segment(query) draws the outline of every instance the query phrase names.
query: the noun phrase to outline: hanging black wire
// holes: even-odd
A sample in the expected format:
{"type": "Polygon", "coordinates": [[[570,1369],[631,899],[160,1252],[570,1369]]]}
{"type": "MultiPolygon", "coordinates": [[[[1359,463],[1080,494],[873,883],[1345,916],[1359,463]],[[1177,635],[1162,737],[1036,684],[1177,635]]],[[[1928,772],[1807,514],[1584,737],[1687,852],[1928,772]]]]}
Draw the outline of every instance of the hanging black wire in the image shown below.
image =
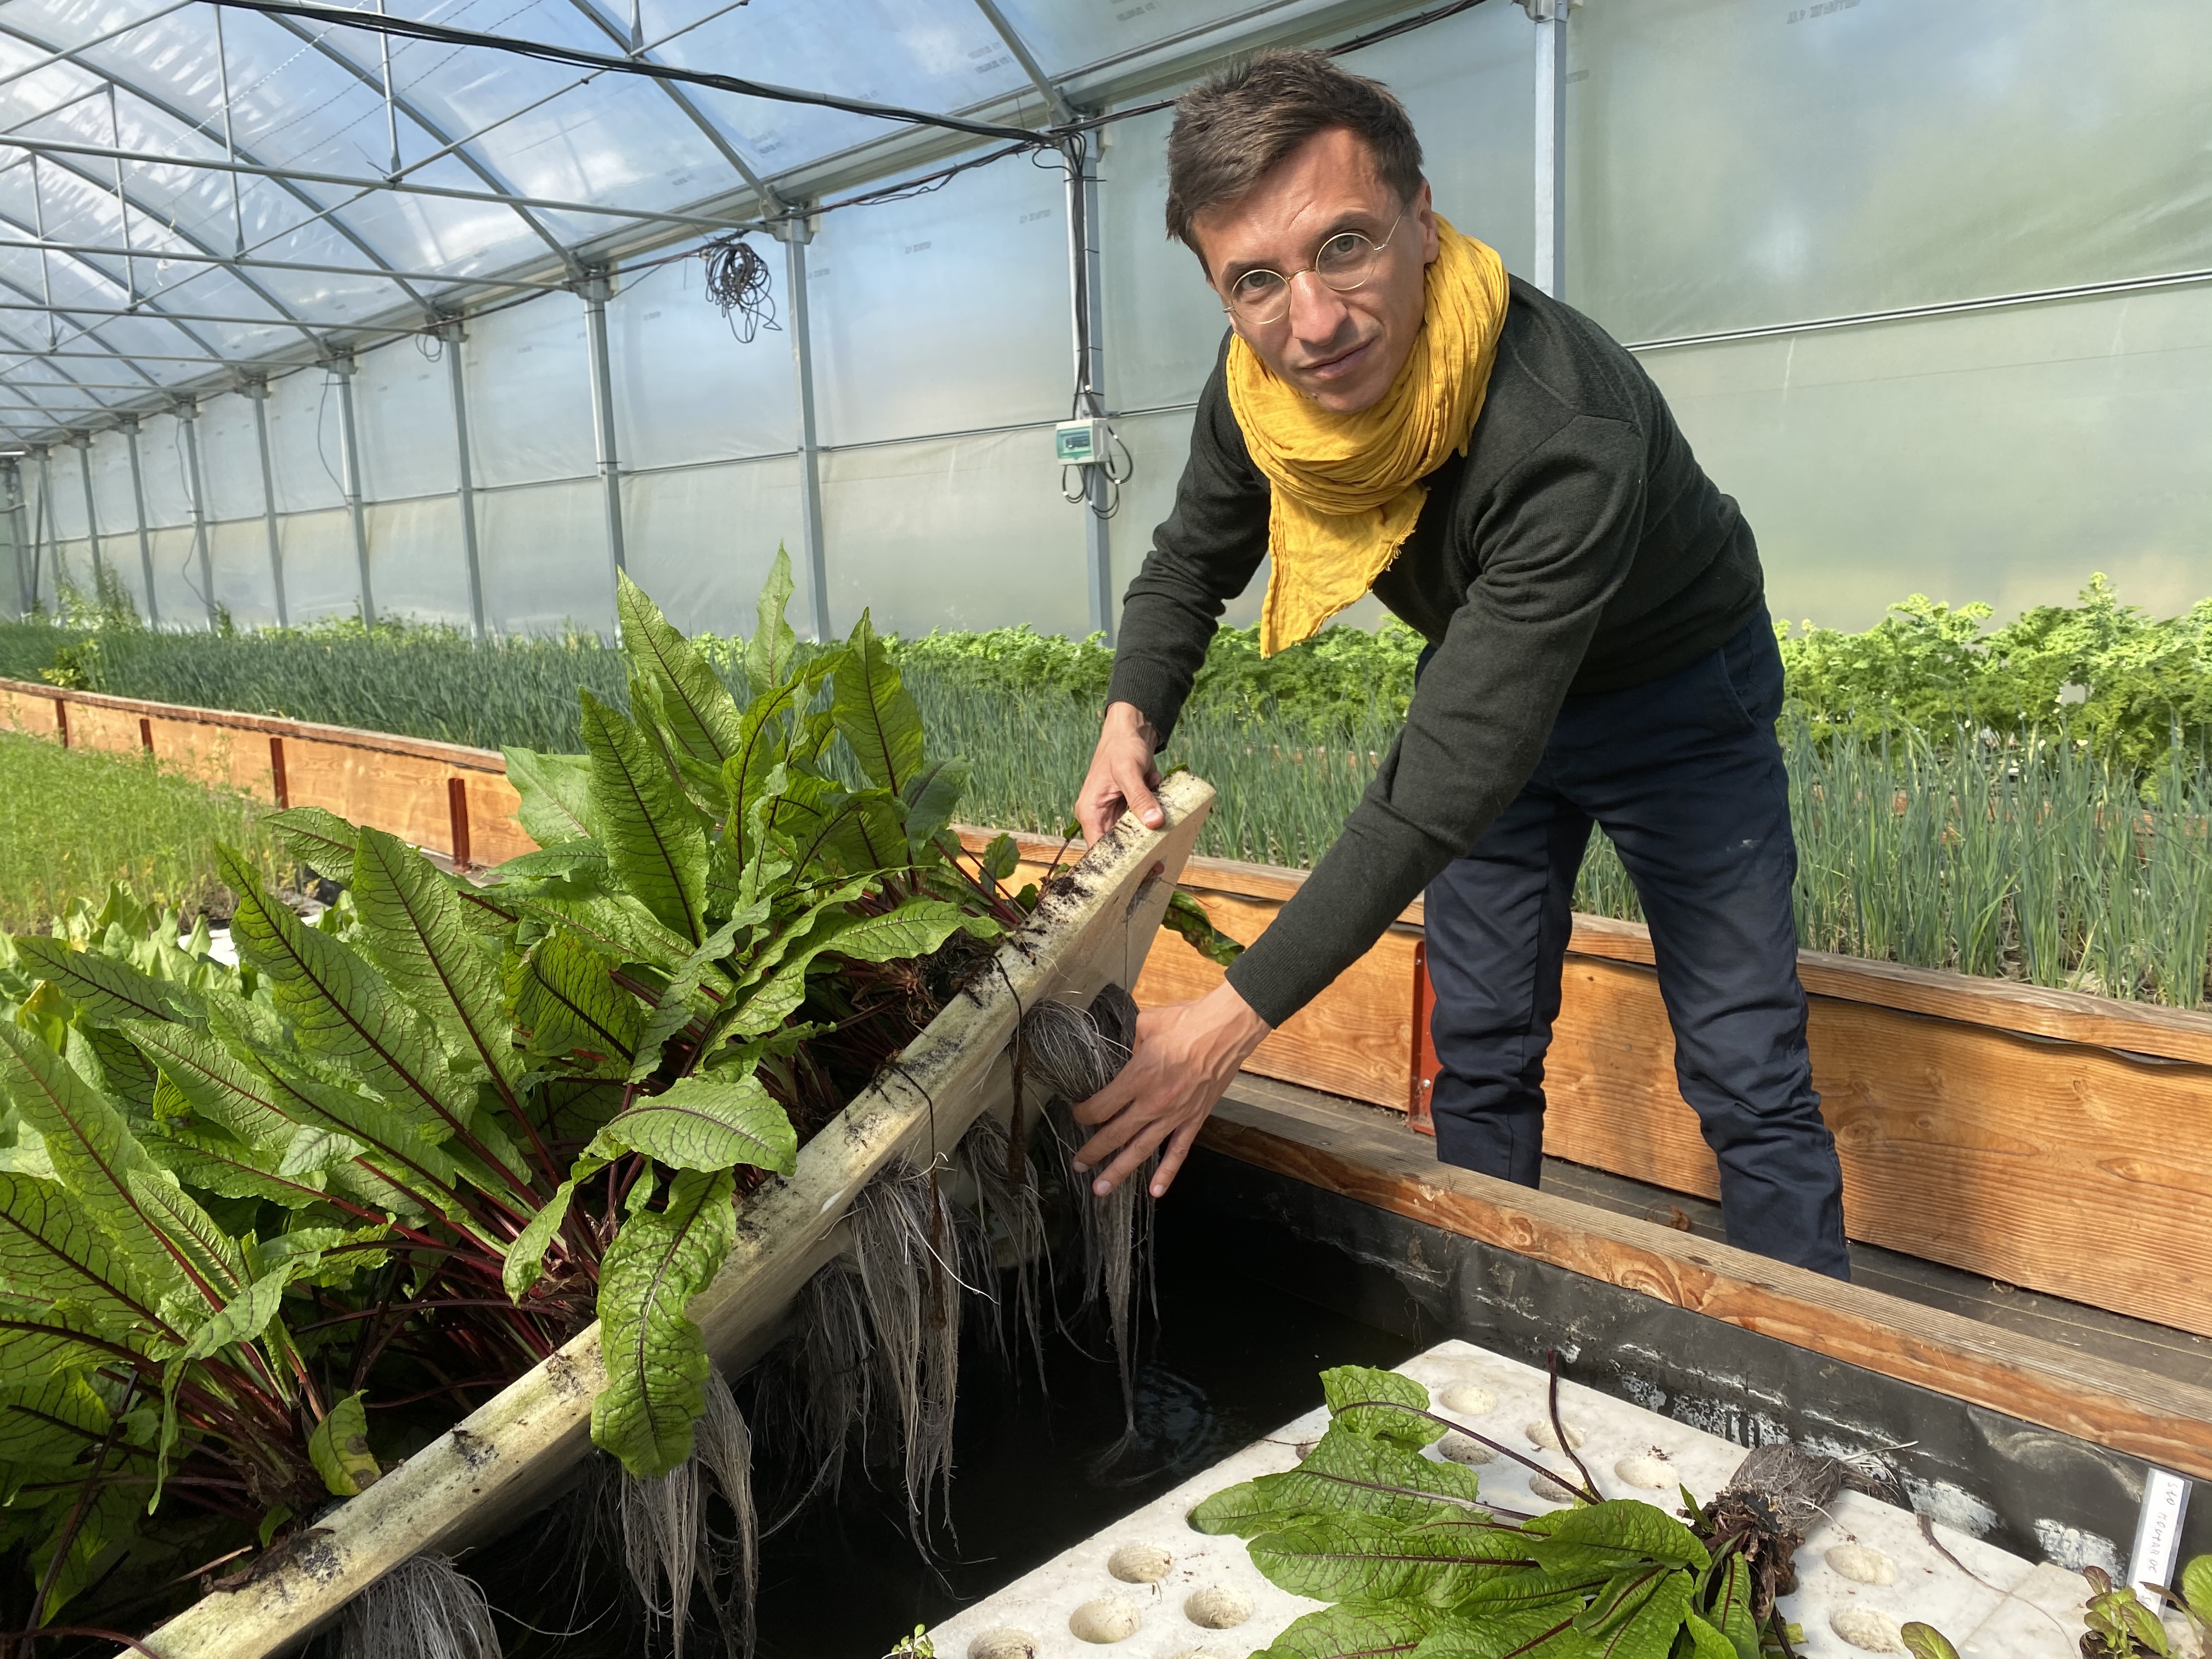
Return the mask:
{"type": "Polygon", "coordinates": [[[460,46],[481,47],[580,68],[634,75],[781,102],[811,106],[914,125],[938,127],[983,137],[1025,141],[1034,137],[1023,129],[854,98],[753,81],[738,76],[547,43],[525,40],[377,12],[359,11],[304,0],[212,0],[215,4],[267,14],[294,16],[386,34],[460,46]]]}
{"type": "Polygon", "coordinates": [[[705,268],[705,294],[731,325],[733,334],[741,343],[750,343],[762,329],[779,330],[771,290],[771,275],[769,262],[746,241],[744,232],[735,232],[712,240],[698,251],[705,268]]]}

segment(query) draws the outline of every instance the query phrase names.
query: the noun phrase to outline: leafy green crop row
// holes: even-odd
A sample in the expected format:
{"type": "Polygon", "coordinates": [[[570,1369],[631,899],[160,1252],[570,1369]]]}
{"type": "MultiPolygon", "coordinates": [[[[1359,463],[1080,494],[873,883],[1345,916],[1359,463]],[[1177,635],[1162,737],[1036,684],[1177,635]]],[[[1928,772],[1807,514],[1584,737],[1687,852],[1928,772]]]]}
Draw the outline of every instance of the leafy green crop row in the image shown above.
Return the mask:
{"type": "MultiPolygon", "coordinates": [[[[2162,623],[2119,603],[2100,577],[2073,610],[2039,610],[1992,634],[1979,631],[1988,609],[1908,601],[1880,627],[1856,635],[1807,628],[1784,642],[1793,702],[1782,727],[1797,801],[1800,938],[1809,947],[2197,1006],[2204,1005],[2212,890],[2212,775],[2203,763],[2212,708],[2212,600],[2162,623]]],[[[228,637],[106,629],[93,635],[30,624],[0,628],[0,670],[22,676],[52,665],[57,643],[74,647],[73,669],[98,688],[472,742],[573,751],[580,746],[569,692],[579,683],[617,708],[627,695],[621,654],[589,636],[478,648],[441,629],[331,628],[228,637]]],[[[1220,633],[1169,756],[1212,781],[1220,793],[1200,848],[1212,855],[1308,867],[1329,847],[1389,744],[1411,691],[1416,636],[1394,626],[1374,635],[1343,627],[1262,663],[1250,630],[1220,633]]],[[[939,751],[980,757],[963,810],[972,822],[1060,833],[1090,758],[1112,655],[1102,644],[1012,629],[885,641],[939,751]]],[[[1636,897],[1608,843],[1596,836],[1577,896],[1582,908],[1633,919],[1636,897]]],[[[740,674],[738,641],[708,639],[699,646],[726,681],[740,674]]]]}
{"type": "Polygon", "coordinates": [[[189,916],[211,906],[227,915],[226,894],[213,849],[218,841],[242,849],[272,879],[280,863],[273,840],[260,828],[256,803],[235,793],[211,788],[139,757],[64,749],[49,739],[0,730],[0,933],[43,928],[82,896],[102,894],[112,882],[125,881],[143,898],[189,916]]]}

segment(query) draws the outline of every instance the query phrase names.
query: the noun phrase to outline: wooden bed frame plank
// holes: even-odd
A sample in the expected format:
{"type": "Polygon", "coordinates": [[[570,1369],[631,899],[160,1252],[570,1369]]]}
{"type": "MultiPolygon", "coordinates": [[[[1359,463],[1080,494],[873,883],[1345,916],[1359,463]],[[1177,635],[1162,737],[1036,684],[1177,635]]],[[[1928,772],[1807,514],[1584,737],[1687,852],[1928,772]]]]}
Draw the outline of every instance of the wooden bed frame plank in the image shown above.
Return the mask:
{"type": "Polygon", "coordinates": [[[1202,1133],[1200,1144],[1250,1164],[1893,1378],[2120,1451],[2199,1479],[2212,1479],[2212,1392],[1690,1237],[1668,1228],[1435,1163],[1431,1146],[1369,1115],[1317,1104],[1261,1079],[1244,1079],[1233,1087],[1202,1133]]]}

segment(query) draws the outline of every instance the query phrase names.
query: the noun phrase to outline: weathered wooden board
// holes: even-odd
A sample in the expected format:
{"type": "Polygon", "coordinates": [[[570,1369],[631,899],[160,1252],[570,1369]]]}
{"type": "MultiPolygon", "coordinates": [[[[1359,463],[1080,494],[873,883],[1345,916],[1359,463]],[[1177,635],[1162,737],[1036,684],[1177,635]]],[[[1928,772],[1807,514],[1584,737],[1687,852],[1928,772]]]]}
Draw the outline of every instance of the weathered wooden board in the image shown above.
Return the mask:
{"type": "Polygon", "coordinates": [[[1237,1083],[1203,1131],[1200,1145],[1333,1192],[1887,1376],[2204,1479],[2212,1477],[2212,1392],[1692,1237],[1654,1223],[1618,1215],[1435,1163],[1428,1144],[1369,1119],[1298,1102],[1261,1080],[1237,1083]]]}
{"type": "MultiPolygon", "coordinates": [[[[2212,1066],[2135,1060],[2109,1048],[2068,1044],[1817,994],[1812,996],[1809,1038],[1815,1079],[1843,1164],[1850,1237],[2126,1314],[2212,1336],[2212,1066]]],[[[1566,964],[1567,988],[1547,1066],[1547,1151],[1557,1156],[1683,1192],[1717,1195],[1716,1165],[1674,1085],[1673,1042],[1651,969],[1628,963],[1576,957],[1566,964]]]]}

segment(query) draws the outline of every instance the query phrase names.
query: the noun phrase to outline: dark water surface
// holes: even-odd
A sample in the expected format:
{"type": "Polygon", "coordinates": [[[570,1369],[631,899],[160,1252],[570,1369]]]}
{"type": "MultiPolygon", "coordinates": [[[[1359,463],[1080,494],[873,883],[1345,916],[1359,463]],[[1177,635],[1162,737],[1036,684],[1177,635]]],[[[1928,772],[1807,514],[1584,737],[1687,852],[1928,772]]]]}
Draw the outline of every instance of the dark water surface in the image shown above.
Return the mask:
{"type": "MultiPolygon", "coordinates": [[[[1090,1355],[1060,1335],[1048,1336],[1043,1388],[1027,1355],[1018,1376],[971,1344],[963,1360],[949,1531],[939,1530],[935,1566],[922,1559],[908,1532],[904,1497],[894,1472],[849,1466],[842,1494],[816,1504],[764,1542],[758,1607],[760,1659],[880,1659],[902,1634],[945,1619],[1321,1401],[1317,1372],[1336,1364],[1396,1364],[1414,1350],[1411,1342],[1256,1282],[1223,1257],[1220,1232],[1182,1220],[1172,1199],[1159,1211],[1158,1324],[1148,1321],[1138,1381],[1138,1442],[1110,1471],[1093,1468],[1098,1454],[1121,1434],[1120,1382],[1102,1340],[1090,1355]]],[[[632,1615],[611,1562],[580,1563],[566,1534],[574,1510],[554,1510],[470,1562],[499,1607],[520,1612],[541,1632],[575,1631],[562,1642],[502,1619],[507,1653],[586,1659],[668,1652],[665,1631],[650,1641],[632,1615]]],[[[696,1626],[686,1654],[718,1655],[720,1644],[696,1626]]]]}

